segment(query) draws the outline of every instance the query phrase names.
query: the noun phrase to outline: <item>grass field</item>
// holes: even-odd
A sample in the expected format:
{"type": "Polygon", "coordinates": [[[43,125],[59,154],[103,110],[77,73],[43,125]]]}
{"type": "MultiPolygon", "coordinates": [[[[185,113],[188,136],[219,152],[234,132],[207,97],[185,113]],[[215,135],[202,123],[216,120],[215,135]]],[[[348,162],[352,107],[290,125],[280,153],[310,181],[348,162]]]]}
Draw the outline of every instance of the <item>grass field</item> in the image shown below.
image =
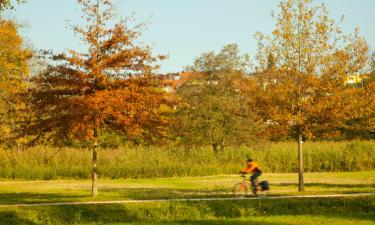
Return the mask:
{"type": "MultiPolygon", "coordinates": [[[[98,149],[98,173],[100,178],[116,179],[127,178],[143,178],[201,176],[207,176],[236,173],[244,164],[244,160],[249,157],[255,159],[260,165],[263,171],[270,173],[292,173],[298,171],[297,154],[297,145],[293,142],[269,142],[265,143],[255,143],[250,147],[228,148],[218,154],[214,153],[211,148],[186,149],[175,147],[129,147],[124,146],[117,149],[98,149]]],[[[20,150],[14,149],[0,150],[0,178],[13,179],[42,180],[71,179],[90,179],[92,153],[90,149],[68,148],[52,148],[40,146],[30,149],[20,150]]],[[[375,170],[375,141],[345,141],[341,142],[304,142],[304,168],[306,172],[331,172],[375,170]]]]}
{"type": "Polygon", "coordinates": [[[187,224],[210,225],[208,224],[228,225],[263,224],[268,225],[327,224],[340,225],[363,224],[375,225],[375,197],[369,197],[367,198],[348,198],[314,199],[254,200],[232,201],[198,202],[187,202],[137,203],[106,205],[68,206],[57,206],[0,208],[0,221],[2,225],[9,225],[70,224],[91,225],[98,224],[123,225],[127,224],[140,225],[156,224],[160,225],[165,224],[170,225],[187,224]]]}
{"type": "MultiPolygon", "coordinates": [[[[182,198],[205,197],[228,197],[232,196],[231,187],[242,179],[237,175],[222,175],[224,176],[170,178],[136,179],[99,180],[99,196],[94,200],[113,200],[136,199],[182,198]]],[[[93,200],[90,194],[91,185],[90,180],[73,180],[39,181],[3,180],[0,183],[0,204],[16,203],[83,201],[89,201],[93,200]]],[[[306,191],[302,193],[308,195],[313,194],[361,193],[375,192],[375,171],[365,171],[361,172],[319,173],[305,173],[306,191]]],[[[269,181],[271,185],[270,195],[292,195],[301,194],[297,192],[297,174],[264,174],[260,179],[264,179],[269,181]]]]}
{"type": "MultiPolygon", "coordinates": [[[[272,225],[305,224],[375,224],[375,196],[361,197],[303,199],[273,199],[200,202],[177,202],[135,203],[104,205],[56,206],[22,207],[0,207],[0,225],[16,224],[27,225],[52,224],[109,224],[113,225],[134,224],[171,224],[191,224],[206,225],[210,224],[227,225],[260,224],[272,225]]],[[[205,197],[230,197],[232,185],[241,180],[237,175],[229,176],[220,176],[173,178],[99,180],[99,196],[93,199],[90,195],[90,180],[82,180],[30,181],[14,180],[0,180],[0,204],[85,201],[104,200],[149,199],[205,197]]],[[[375,170],[365,172],[311,173],[305,174],[306,188],[305,195],[316,194],[357,193],[375,192],[375,170]]],[[[297,174],[265,174],[261,177],[270,181],[272,190],[269,195],[297,195],[297,174]]]]}

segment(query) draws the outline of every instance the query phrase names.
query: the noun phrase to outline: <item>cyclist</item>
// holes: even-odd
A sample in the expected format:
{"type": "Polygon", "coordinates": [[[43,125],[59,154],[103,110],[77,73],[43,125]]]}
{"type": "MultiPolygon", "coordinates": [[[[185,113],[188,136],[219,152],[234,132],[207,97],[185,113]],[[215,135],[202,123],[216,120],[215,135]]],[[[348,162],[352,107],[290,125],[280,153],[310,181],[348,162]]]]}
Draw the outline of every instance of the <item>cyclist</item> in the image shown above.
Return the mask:
{"type": "Polygon", "coordinates": [[[244,174],[251,173],[253,174],[250,178],[251,183],[252,187],[252,192],[255,194],[257,194],[257,179],[262,173],[262,172],[256,162],[252,159],[247,159],[246,163],[247,165],[247,167],[241,170],[240,173],[240,174],[244,174]]]}

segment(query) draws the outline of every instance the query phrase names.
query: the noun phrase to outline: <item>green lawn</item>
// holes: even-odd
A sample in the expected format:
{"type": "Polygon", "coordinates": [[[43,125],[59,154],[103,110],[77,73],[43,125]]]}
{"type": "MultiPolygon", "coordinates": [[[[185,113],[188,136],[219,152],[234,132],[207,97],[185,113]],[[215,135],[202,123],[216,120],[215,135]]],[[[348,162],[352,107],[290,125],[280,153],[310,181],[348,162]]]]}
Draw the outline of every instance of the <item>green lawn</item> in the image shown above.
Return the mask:
{"type": "Polygon", "coordinates": [[[344,197],[346,198],[288,199],[260,199],[233,201],[180,202],[137,203],[102,205],[56,206],[28,207],[16,207],[0,208],[0,225],[53,225],[58,224],[95,225],[99,224],[118,225],[130,224],[135,225],[175,225],[180,224],[185,225],[190,224],[207,225],[212,224],[227,225],[263,224],[267,225],[328,224],[338,225],[363,224],[375,225],[375,197],[344,197]]]}
{"type": "MultiPolygon", "coordinates": [[[[141,179],[133,179],[99,180],[99,196],[93,200],[114,200],[137,199],[181,198],[231,196],[231,187],[242,179],[237,175],[229,176],[225,176],[199,177],[175,178],[141,179]]],[[[34,181],[2,180],[0,183],[0,204],[19,203],[48,202],[85,201],[91,201],[94,199],[90,195],[91,182],[88,180],[68,180],[46,181],[34,181]]],[[[365,192],[375,192],[375,171],[369,171],[365,172],[318,173],[305,173],[305,187],[306,191],[302,193],[306,195],[315,194],[360,193],[365,192]]],[[[296,195],[301,193],[297,192],[297,174],[264,174],[259,180],[269,180],[271,187],[270,195],[296,195]]]]}
{"type": "MultiPolygon", "coordinates": [[[[267,225],[326,224],[370,224],[375,225],[375,196],[366,197],[319,198],[309,199],[245,199],[238,201],[179,202],[135,203],[117,204],[65,206],[19,207],[0,207],[0,225],[15,225],[73,224],[86,225],[102,224],[121,225],[129,224],[138,225],[142,224],[173,225],[179,224],[186,225],[190,224],[207,225],[211,224],[228,225],[263,224],[267,225]]],[[[90,180],[30,181],[10,180],[0,180],[0,204],[44,202],[59,202],[105,200],[148,199],[175,198],[231,196],[231,186],[241,180],[238,175],[228,176],[197,177],[153,179],[133,179],[99,180],[99,196],[94,199],[90,196],[90,180]]],[[[375,171],[362,172],[330,173],[305,173],[306,189],[303,195],[316,194],[356,193],[375,192],[375,171]]],[[[269,195],[293,195],[302,194],[297,192],[297,174],[264,174],[261,179],[269,180],[272,189],[269,195]]]]}

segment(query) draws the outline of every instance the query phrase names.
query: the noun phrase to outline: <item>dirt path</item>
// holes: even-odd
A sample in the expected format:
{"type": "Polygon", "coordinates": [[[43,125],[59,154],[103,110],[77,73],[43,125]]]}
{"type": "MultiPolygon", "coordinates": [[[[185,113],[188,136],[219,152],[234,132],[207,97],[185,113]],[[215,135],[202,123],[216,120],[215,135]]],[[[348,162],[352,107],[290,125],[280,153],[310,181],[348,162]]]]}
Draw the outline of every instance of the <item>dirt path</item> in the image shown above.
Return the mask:
{"type": "Polygon", "coordinates": [[[237,198],[234,197],[230,198],[195,198],[187,199],[189,198],[181,199],[160,199],[138,200],[125,200],[103,201],[99,201],[77,202],[64,202],[42,203],[36,203],[14,204],[1,204],[0,207],[26,207],[47,206],[51,206],[74,205],[86,205],[109,204],[116,204],[137,203],[141,203],[164,202],[177,202],[200,201],[225,201],[229,200],[234,201],[232,200],[239,201],[249,200],[268,199],[285,199],[308,198],[324,198],[347,197],[352,197],[371,196],[375,196],[375,193],[356,193],[354,194],[342,194],[320,195],[310,195],[288,196],[277,196],[259,197],[237,198]]]}

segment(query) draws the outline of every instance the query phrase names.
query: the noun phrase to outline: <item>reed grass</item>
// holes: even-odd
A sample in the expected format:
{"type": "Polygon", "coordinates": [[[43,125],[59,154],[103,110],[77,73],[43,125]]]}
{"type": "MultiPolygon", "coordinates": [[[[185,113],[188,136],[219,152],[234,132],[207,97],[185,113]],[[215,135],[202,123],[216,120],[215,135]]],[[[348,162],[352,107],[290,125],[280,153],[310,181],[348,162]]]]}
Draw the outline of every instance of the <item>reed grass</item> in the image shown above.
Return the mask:
{"type": "MultiPolygon", "coordinates": [[[[297,159],[297,144],[292,142],[281,142],[275,143],[256,144],[250,147],[228,148],[216,154],[208,147],[189,149],[174,147],[122,147],[115,149],[98,149],[98,173],[101,178],[139,178],[162,177],[203,176],[237,173],[244,165],[245,159],[251,157],[259,163],[264,172],[278,173],[283,172],[296,172],[298,168],[297,159]]],[[[44,180],[53,179],[90,179],[92,150],[76,148],[55,148],[40,146],[24,150],[8,150],[0,149],[0,178],[33,180],[40,179],[44,180]]],[[[304,167],[306,172],[329,172],[352,171],[362,171],[375,169],[375,141],[353,141],[351,142],[306,142],[303,147],[304,153],[304,167]]]]}

